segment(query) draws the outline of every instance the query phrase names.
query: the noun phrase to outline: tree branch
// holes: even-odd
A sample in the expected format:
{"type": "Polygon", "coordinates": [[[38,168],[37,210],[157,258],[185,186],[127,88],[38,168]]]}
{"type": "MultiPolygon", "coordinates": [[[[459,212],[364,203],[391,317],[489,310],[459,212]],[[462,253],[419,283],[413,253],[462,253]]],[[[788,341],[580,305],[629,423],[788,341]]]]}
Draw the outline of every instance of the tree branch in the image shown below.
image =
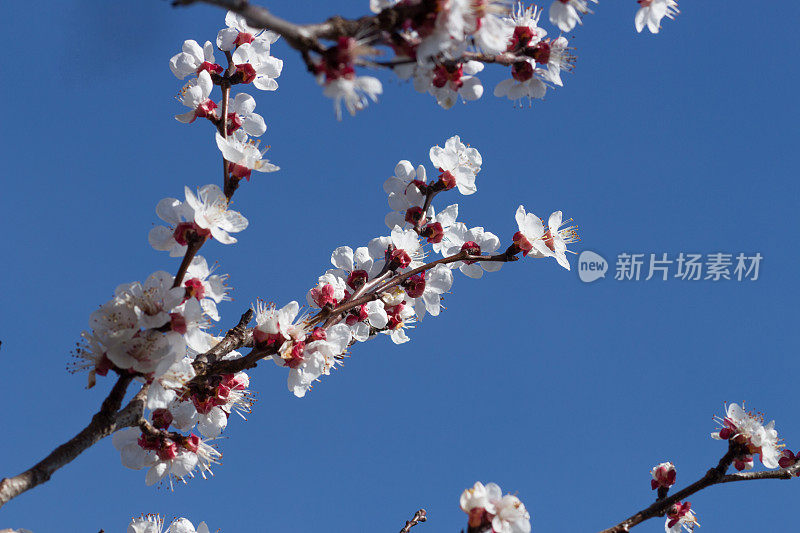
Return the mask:
{"type": "Polygon", "coordinates": [[[667,498],[661,499],[616,525],[599,533],[627,533],[633,527],[647,520],[660,516],[664,516],[671,506],[687,497],[711,486],[724,483],[762,479],[790,479],[800,473],[800,461],[789,467],[771,471],[725,474],[734,458],[744,453],[740,445],[729,440],[729,450],[720,460],[717,466],[708,470],[702,478],[680,491],[667,498]]]}
{"type": "Polygon", "coordinates": [[[49,480],[53,473],[73,460],[85,450],[112,433],[120,427],[124,427],[134,411],[130,403],[125,410],[125,416],[120,416],[123,412],[118,412],[128,386],[132,379],[132,375],[126,374],[120,376],[103,403],[100,409],[93,417],[90,423],[74,437],[58,447],[45,458],[34,466],[18,475],[10,478],[4,478],[0,483],[0,507],[15,497],[49,480]]]}
{"type": "MultiPolygon", "coordinates": [[[[346,19],[340,16],[333,16],[321,23],[298,25],[273,15],[267,8],[251,4],[246,0],[173,0],[172,5],[176,7],[204,3],[232,11],[244,17],[248,25],[257,28],[270,30],[282,36],[290,46],[301,53],[309,71],[314,72],[314,63],[310,60],[309,52],[323,54],[327,49],[319,39],[335,41],[344,36],[369,41],[373,44],[392,46],[391,35],[400,35],[405,21],[436,12],[437,4],[435,0],[420,0],[416,2],[403,2],[384,9],[378,14],[368,15],[355,19],[346,19]]],[[[531,58],[524,49],[520,53],[504,52],[496,55],[477,52],[464,51],[458,58],[447,58],[443,63],[447,65],[454,65],[468,61],[498,64],[508,66],[531,58]]],[[[359,63],[364,66],[392,68],[398,65],[416,62],[416,59],[401,58],[388,61],[376,61],[366,60],[359,63]]]]}

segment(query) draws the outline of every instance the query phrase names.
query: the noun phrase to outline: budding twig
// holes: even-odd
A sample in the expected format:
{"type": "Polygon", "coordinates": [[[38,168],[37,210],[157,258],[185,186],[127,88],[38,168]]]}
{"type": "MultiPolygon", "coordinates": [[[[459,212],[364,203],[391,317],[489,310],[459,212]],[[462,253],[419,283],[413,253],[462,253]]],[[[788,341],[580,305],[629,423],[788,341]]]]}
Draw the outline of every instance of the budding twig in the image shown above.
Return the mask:
{"type": "Polygon", "coordinates": [[[406,522],[404,527],[400,531],[400,533],[409,533],[410,529],[414,526],[427,520],[426,511],[425,509],[421,509],[417,511],[412,519],[406,522]]]}
{"type": "Polygon", "coordinates": [[[633,527],[649,519],[665,515],[671,506],[687,497],[711,486],[724,483],[761,479],[790,479],[800,473],[800,462],[786,468],[763,472],[757,472],[726,474],[735,457],[739,456],[746,452],[741,445],[729,440],[729,448],[727,452],[720,460],[716,466],[708,470],[702,478],[680,491],[667,498],[658,500],[647,508],[640,511],[612,527],[601,531],[600,533],[626,533],[633,527]]]}

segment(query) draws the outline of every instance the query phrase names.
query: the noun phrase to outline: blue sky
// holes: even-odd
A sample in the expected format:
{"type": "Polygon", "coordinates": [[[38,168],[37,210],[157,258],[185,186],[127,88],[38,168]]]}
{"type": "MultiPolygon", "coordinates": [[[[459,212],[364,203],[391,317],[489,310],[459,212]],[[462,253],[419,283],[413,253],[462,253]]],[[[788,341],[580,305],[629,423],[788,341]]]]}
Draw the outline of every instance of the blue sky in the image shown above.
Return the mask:
{"type": "MultiPolygon", "coordinates": [[[[797,90],[796,4],[764,3],[757,10],[686,1],[658,36],[634,33],[635,2],[603,1],[573,34],[579,60],[563,87],[523,110],[492,96],[448,111],[382,72],[385,91],[379,103],[340,123],[297,55],[279,41],[273,52],[286,61],[278,92],[254,94],[269,127],[264,139],[281,172],[256,176],[237,193],[234,206],[251,221],[235,247],[209,243],[202,254],[231,276],[234,300],[220,307],[225,329],[258,297],[279,303],[303,299],[338,245],[358,246],[386,231],[384,182],[400,158],[429,165],[428,148],[456,134],[482,152],[484,163],[475,196],[442,198],[439,207],[457,200],[461,219],[494,232],[507,244],[516,228],[513,213],[520,202],[542,217],[559,208],[578,222],[582,239],[574,250],[593,250],[613,263],[618,253],[760,253],[764,256],[758,281],[615,281],[612,275],[587,285],[552,261],[520,261],[476,282],[459,274],[439,319],[426,318],[411,334],[413,342],[397,347],[384,337],[356,347],[347,363],[300,401],[286,391],[285,373],[270,363],[252,373],[259,401],[247,422],[233,420],[219,445],[225,456],[212,481],[195,480],[173,492],[144,485],[144,473],[124,469],[108,438],[55,474],[51,481],[9,503],[0,514],[0,527],[25,527],[35,531],[123,531],[130,517],[147,511],[183,517],[226,531],[395,531],[421,506],[431,518],[419,531],[456,531],[465,524],[457,496],[477,480],[496,482],[527,504],[535,531],[594,531],[610,526],[652,502],[648,470],[659,461],[676,463],[679,487],[698,478],[724,454],[724,446],[708,437],[725,401],[740,402],[768,414],[791,449],[799,448],[800,430],[793,393],[796,388],[798,266],[797,90]]],[[[159,198],[182,195],[183,187],[219,182],[219,154],[207,124],[180,125],[171,116],[184,110],[174,97],[181,86],[166,65],[185,39],[213,40],[225,13],[208,7],[174,10],[165,2],[44,2],[36,13],[16,2],[6,6],[3,72],[5,186],[0,201],[6,229],[0,329],[4,436],[0,449],[0,477],[29,467],[88,423],[111,384],[106,379],[87,392],[84,375],[69,375],[64,369],[90,313],[122,282],[145,279],[154,270],[175,271],[179,262],[147,246],[159,198]]],[[[793,511],[800,483],[771,481],[715,487],[691,498],[705,531],[786,530],[797,523],[793,511]]],[[[318,1],[271,3],[274,13],[300,23],[365,13],[368,3],[318,1]]],[[[490,67],[481,78],[490,90],[506,73],[490,67]]],[[[662,531],[663,522],[656,519],[636,531],[662,531]]]]}

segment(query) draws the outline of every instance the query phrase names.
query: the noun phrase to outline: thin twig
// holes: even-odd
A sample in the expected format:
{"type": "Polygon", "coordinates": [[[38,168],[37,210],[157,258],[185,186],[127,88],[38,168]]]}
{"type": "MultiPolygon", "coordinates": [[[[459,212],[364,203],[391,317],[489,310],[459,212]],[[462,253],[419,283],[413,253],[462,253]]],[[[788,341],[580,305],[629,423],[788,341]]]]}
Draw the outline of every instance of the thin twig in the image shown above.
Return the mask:
{"type": "Polygon", "coordinates": [[[426,511],[425,509],[421,509],[416,512],[414,516],[410,521],[406,521],[405,525],[400,531],[400,533],[409,533],[410,529],[414,526],[427,520],[426,511]]]}
{"type": "Polygon", "coordinates": [[[800,473],[800,462],[789,467],[765,472],[757,472],[725,474],[730,465],[735,457],[743,454],[741,446],[729,440],[729,450],[720,460],[717,466],[708,470],[702,478],[680,491],[667,498],[658,500],[648,507],[638,512],[614,526],[604,530],[599,533],[627,533],[633,527],[647,520],[660,516],[664,516],[672,505],[704,489],[717,484],[762,479],[790,479],[800,473]]]}

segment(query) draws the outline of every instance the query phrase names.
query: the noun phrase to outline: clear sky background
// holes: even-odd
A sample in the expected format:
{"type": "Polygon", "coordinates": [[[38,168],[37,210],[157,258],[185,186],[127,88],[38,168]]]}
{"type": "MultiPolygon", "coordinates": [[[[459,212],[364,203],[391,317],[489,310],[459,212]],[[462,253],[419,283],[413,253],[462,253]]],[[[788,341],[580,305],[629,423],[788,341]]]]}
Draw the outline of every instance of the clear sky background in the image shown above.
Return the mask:
{"type": "MultiPolygon", "coordinates": [[[[280,173],[254,176],[235,196],[235,207],[251,221],[236,246],[208,243],[202,254],[231,276],[234,301],[220,306],[226,330],[257,297],[280,304],[303,299],[338,245],[358,246],[387,231],[382,220],[389,208],[381,185],[401,158],[428,165],[428,148],[457,133],[484,155],[476,196],[442,196],[440,206],[459,201],[461,219],[497,233],[507,246],[515,229],[514,211],[521,202],[541,217],[559,208],[578,222],[582,239],[575,250],[594,250],[613,262],[619,253],[760,253],[764,257],[758,281],[615,281],[612,275],[587,285],[554,261],[521,261],[477,282],[457,274],[447,311],[410,332],[413,342],[397,347],[384,337],[357,346],[345,366],[298,400],[286,390],[286,373],[270,363],[253,371],[251,384],[260,399],[247,423],[233,418],[220,444],[225,459],[212,480],[196,479],[173,492],[144,486],[144,472],[124,469],[109,438],[0,511],[0,527],[24,527],[36,531],[124,531],[130,517],[147,511],[188,518],[227,531],[397,531],[418,507],[427,508],[430,519],[419,531],[456,531],[466,524],[457,497],[477,480],[494,481],[523,499],[539,532],[598,531],[650,504],[649,469],[667,459],[677,464],[679,487],[697,479],[725,453],[725,445],[708,437],[725,401],[742,402],[767,414],[793,451],[800,447],[800,419],[797,415],[798,192],[797,170],[798,6],[788,2],[681,2],[682,13],[656,36],[634,32],[635,1],[602,1],[573,35],[579,63],[562,88],[522,110],[489,94],[507,71],[489,67],[482,77],[488,93],[482,100],[446,111],[386,73],[381,101],[340,124],[297,54],[279,41],[273,52],[286,61],[278,92],[254,94],[270,129],[264,137],[280,173]]],[[[172,116],[185,110],[174,98],[181,86],[166,65],[185,39],[213,40],[225,13],[209,7],[174,10],[165,2],[81,2],[8,3],[4,6],[3,103],[3,188],[0,199],[4,236],[0,316],[0,400],[3,404],[0,477],[25,470],[87,424],[111,385],[107,378],[87,392],[85,374],[69,375],[64,369],[91,311],[110,297],[118,283],[144,279],[155,270],[175,271],[179,262],[147,244],[157,200],[220,179],[219,152],[207,123],[180,125],[172,116]]],[[[794,530],[800,482],[768,481],[715,487],[691,498],[705,531],[794,530]]],[[[366,13],[367,1],[272,2],[274,12],[298,23],[366,13]]],[[[660,518],[635,530],[663,531],[660,518]]]]}

